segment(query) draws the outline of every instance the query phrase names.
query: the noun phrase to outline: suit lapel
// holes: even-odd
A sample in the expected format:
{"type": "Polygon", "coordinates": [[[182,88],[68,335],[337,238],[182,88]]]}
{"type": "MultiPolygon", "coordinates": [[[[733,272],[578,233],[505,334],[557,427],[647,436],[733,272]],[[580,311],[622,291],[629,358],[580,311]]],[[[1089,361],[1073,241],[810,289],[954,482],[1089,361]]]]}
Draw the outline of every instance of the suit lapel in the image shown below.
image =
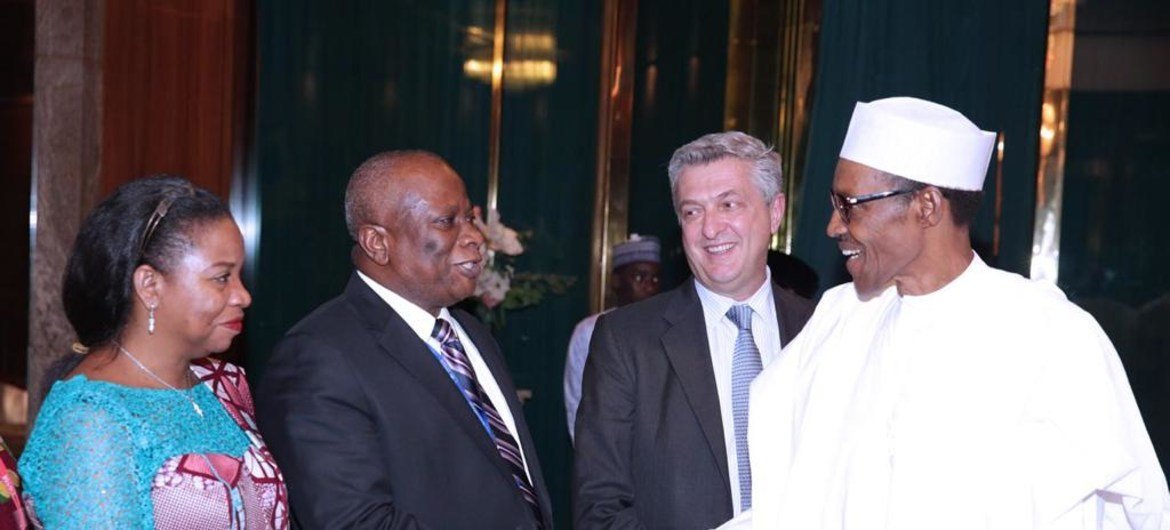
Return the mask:
{"type": "Polygon", "coordinates": [[[713,456],[717,462],[725,484],[730,484],[720,405],[716,387],[703,311],[692,280],[675,290],[677,300],[663,316],[671,324],[662,337],[662,344],[676,376],[699,423],[713,456]]]}
{"type": "Polygon", "coordinates": [[[430,348],[422,341],[399,315],[395,312],[355,274],[347,288],[347,294],[355,305],[358,313],[366,320],[367,328],[376,334],[378,346],[415,378],[439,403],[443,409],[460,428],[501,471],[510,484],[512,479],[493,442],[463,396],[442,366],[438,362],[430,348]]]}
{"type": "Polygon", "coordinates": [[[800,328],[799,324],[791,321],[791,315],[792,311],[787,310],[782,300],[787,298],[788,292],[773,283],[772,289],[778,328],[781,341],[781,347],[786,346],[793,338],[791,330],[800,328]]]}

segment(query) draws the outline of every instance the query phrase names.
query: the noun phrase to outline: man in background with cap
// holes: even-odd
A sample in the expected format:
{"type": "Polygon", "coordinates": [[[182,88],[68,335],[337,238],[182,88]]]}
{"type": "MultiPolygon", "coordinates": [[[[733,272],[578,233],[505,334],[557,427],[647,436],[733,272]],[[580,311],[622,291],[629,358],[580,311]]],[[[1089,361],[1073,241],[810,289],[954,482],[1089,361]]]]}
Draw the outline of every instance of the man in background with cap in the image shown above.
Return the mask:
{"type": "Polygon", "coordinates": [[[669,162],[669,180],[687,261],[694,276],[676,289],[602,315],[594,332],[583,380],[583,393],[576,426],[574,493],[574,528],[585,530],[598,528],[711,529],[752,506],[747,431],[750,382],[795,337],[811,314],[812,303],[772,284],[765,260],[771,237],[782,221],[785,207],[779,155],[754,137],[735,131],[706,135],[677,149],[669,162]]]}
{"type": "MultiPolygon", "coordinates": [[[[611,287],[618,307],[649,298],[659,293],[661,264],[660,243],[656,237],[631,234],[628,240],[613,247],[611,287]]],[[[569,435],[572,441],[574,437],[574,425],[581,394],[582,374],[588,353],[590,341],[597,319],[602,313],[587,316],[577,324],[570,338],[563,379],[564,397],[569,435]]]]}
{"type": "Polygon", "coordinates": [[[831,188],[832,215],[826,233],[837,241],[853,281],[826,292],[803,333],[757,379],[752,389],[750,429],[755,505],[749,521],[754,528],[846,529],[993,528],[1166,528],[1168,489],[1115,349],[1097,323],[1055,287],[988,267],[971,249],[969,227],[976,213],[995,137],[948,107],[913,98],[891,98],[856,105],[831,188]]]}

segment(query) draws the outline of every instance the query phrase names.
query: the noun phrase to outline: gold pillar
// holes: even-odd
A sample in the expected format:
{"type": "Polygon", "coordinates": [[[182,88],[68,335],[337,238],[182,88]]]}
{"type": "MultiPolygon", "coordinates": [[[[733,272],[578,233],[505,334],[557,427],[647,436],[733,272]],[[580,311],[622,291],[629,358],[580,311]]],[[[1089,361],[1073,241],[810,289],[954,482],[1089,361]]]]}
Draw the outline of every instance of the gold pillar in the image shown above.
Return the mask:
{"type": "Polygon", "coordinates": [[[493,37],[493,46],[491,76],[491,100],[490,117],[487,190],[486,198],[488,210],[496,210],[498,205],[501,132],[502,128],[502,112],[504,81],[504,59],[506,32],[507,0],[495,0],[495,19],[493,37]]]}
{"type": "Polygon", "coordinates": [[[1037,174],[1036,203],[1030,277],[1056,283],[1059,269],[1061,211],[1065,154],[1068,98],[1070,89],[1074,42],[1076,0],[1051,0],[1043,102],[1041,116],[1039,165],[1037,174]]]}
{"type": "Polygon", "coordinates": [[[783,156],[784,187],[787,203],[784,222],[774,237],[772,247],[787,253],[791,252],[792,242],[797,228],[794,223],[800,204],[795,199],[799,184],[802,180],[808,127],[808,116],[811,110],[810,92],[813,78],[815,37],[818,22],[812,12],[807,9],[808,0],[785,0],[782,20],[782,36],[779,98],[781,103],[776,122],[777,145],[783,156]]]}
{"type": "Polygon", "coordinates": [[[773,145],[781,155],[785,194],[788,200],[784,223],[773,237],[771,248],[789,252],[795,231],[793,224],[799,204],[794,200],[803,172],[808,117],[811,107],[809,97],[814,67],[814,52],[819,3],[815,0],[732,0],[730,5],[727,79],[725,94],[724,128],[743,131],[773,145]]]}
{"type": "Polygon", "coordinates": [[[634,73],[633,69],[636,28],[637,0],[606,0],[604,4],[596,166],[597,170],[592,232],[589,300],[591,313],[605,309],[612,245],[626,238],[627,233],[631,127],[632,123],[634,73]]]}

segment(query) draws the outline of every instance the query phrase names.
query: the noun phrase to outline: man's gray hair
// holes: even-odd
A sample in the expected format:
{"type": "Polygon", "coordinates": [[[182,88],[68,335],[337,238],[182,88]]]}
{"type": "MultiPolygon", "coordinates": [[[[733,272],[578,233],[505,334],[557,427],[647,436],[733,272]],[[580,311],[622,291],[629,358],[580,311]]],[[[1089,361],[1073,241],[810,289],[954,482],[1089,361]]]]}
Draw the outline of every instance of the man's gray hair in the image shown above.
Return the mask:
{"type": "Polygon", "coordinates": [[[780,155],[757,138],[739,131],[730,131],[718,133],[707,134],[677,149],[671,158],[668,168],[673,204],[677,212],[678,207],[677,192],[678,181],[683,170],[690,166],[704,165],[726,158],[736,158],[752,164],[752,178],[768,205],[782,192],[783,183],[780,155]]]}
{"type": "Polygon", "coordinates": [[[385,180],[384,173],[392,167],[396,155],[392,152],[383,152],[375,155],[365,161],[354,171],[347,185],[344,201],[344,208],[346,227],[351,238],[356,242],[358,237],[357,232],[359,225],[368,222],[373,216],[374,202],[385,193],[377,194],[373,193],[377,186],[378,182],[385,180]]]}
{"type": "MultiPolygon", "coordinates": [[[[371,222],[377,214],[379,208],[384,207],[397,197],[397,192],[390,186],[402,164],[412,159],[432,159],[447,164],[442,158],[431,152],[419,150],[399,150],[378,153],[365,161],[354,171],[347,185],[344,202],[346,227],[351,238],[356,242],[358,237],[357,231],[360,225],[371,222]]],[[[416,202],[407,202],[408,207],[417,206],[416,202]]],[[[410,208],[406,208],[398,214],[404,214],[410,208]]]]}

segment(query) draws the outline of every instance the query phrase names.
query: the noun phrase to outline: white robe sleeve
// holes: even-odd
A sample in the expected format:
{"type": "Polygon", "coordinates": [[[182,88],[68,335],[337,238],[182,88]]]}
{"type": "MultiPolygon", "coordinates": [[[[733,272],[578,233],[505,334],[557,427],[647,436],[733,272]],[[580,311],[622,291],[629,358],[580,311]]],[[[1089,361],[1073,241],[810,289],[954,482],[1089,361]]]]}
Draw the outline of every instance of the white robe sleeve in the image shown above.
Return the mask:
{"type": "Polygon", "coordinates": [[[1037,383],[1035,392],[1026,409],[1027,428],[1031,430],[1029,453],[1035,456],[1031,474],[1036,527],[1058,529],[1119,528],[1151,529],[1170,528],[1170,496],[1167,485],[1116,351],[1100,327],[1086,314],[1078,312],[1060,333],[1049,335],[1051,356],[1037,383]]]}

